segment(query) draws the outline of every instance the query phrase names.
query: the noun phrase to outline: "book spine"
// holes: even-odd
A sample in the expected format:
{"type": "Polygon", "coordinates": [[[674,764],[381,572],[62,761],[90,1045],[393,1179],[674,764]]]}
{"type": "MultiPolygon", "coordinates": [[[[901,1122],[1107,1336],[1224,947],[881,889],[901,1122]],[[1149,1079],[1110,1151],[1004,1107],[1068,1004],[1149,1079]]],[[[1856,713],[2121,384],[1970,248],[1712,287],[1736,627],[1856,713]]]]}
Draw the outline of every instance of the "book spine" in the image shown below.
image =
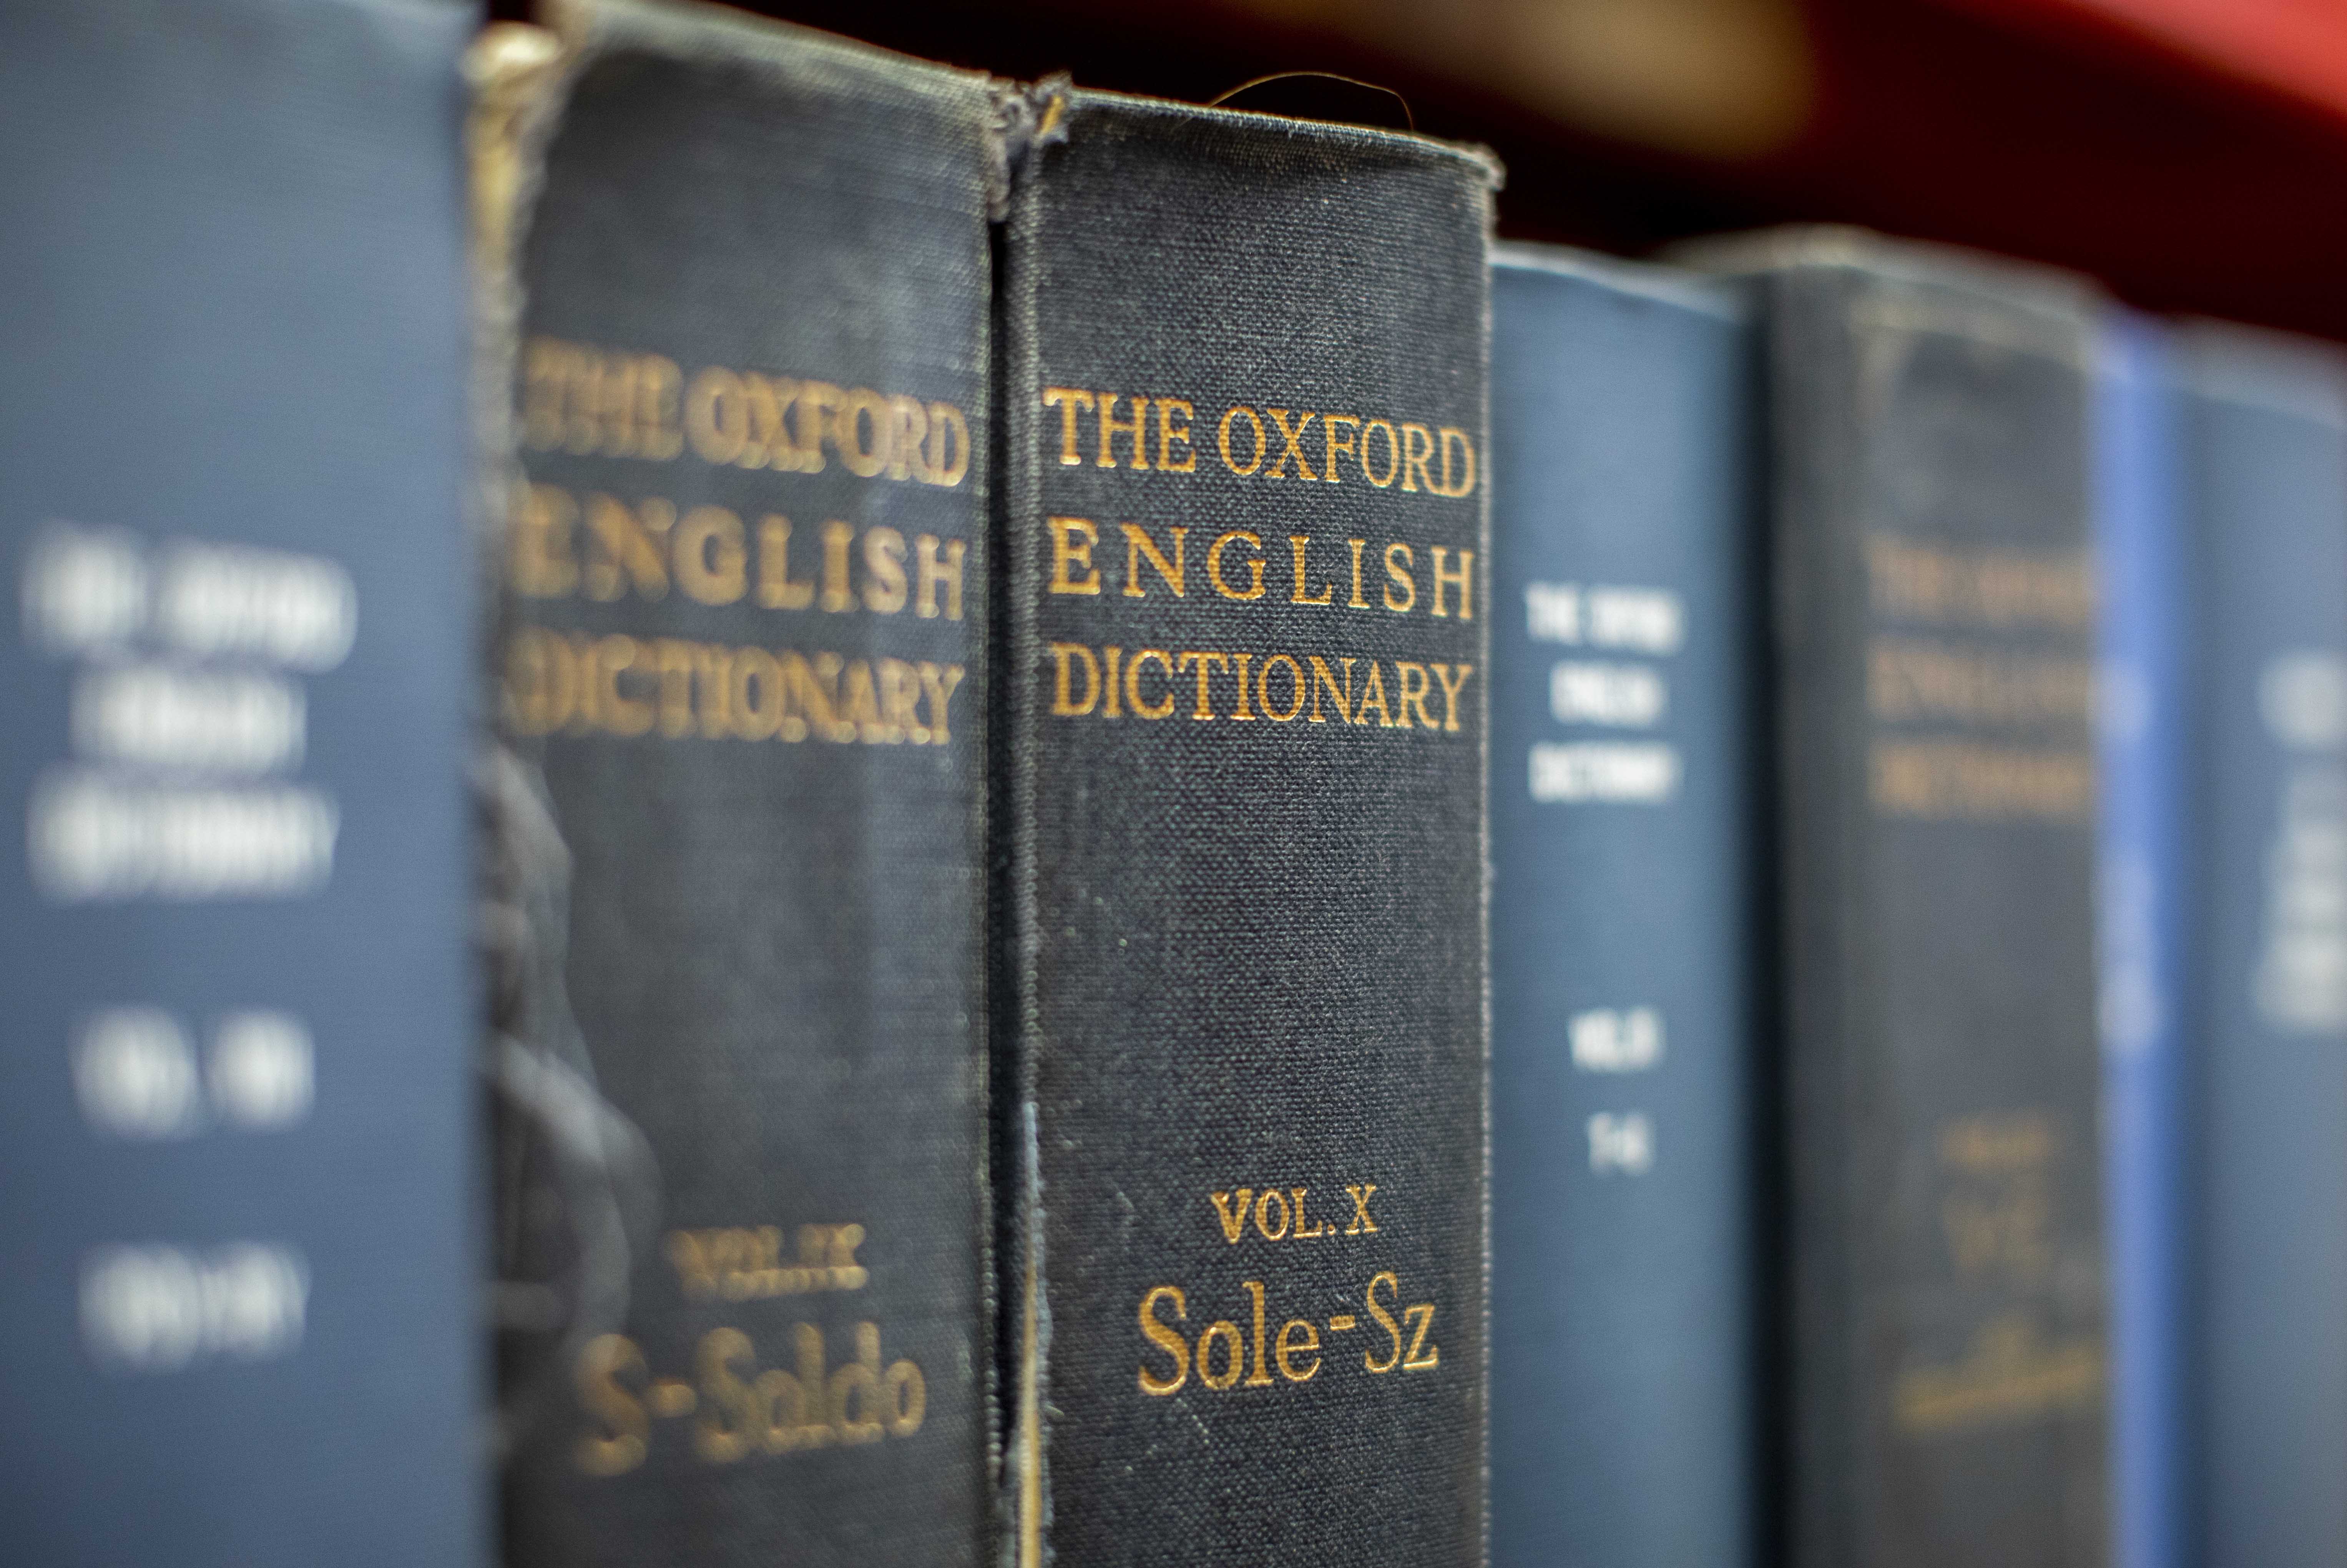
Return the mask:
{"type": "Polygon", "coordinates": [[[1012,1057],[1005,1141],[1023,1155],[1012,1241],[1010,1489],[1015,1563],[1339,1564],[1375,1557],[1460,1568],[1484,1559],[1486,1032],[1484,739],[1489,588],[1486,424],[1489,165],[1418,138],[1093,94],[1041,94],[1004,237],[1003,790],[996,813],[1008,890],[999,1015],[1012,1057]]]}
{"type": "Polygon", "coordinates": [[[6,577],[0,844],[0,1185],[10,1196],[0,1222],[0,1504],[10,1560],[46,1563],[169,1562],[199,1568],[478,1563],[488,1542],[477,1456],[476,1054],[465,772],[471,635],[458,56],[473,20],[462,6],[384,0],[107,0],[0,11],[0,205],[1,349],[17,390],[0,403],[0,569],[6,577]]]}
{"type": "Polygon", "coordinates": [[[1807,1568],[1993,1562],[2082,1565],[2102,1562],[2105,1534],[2103,1284],[2093,942],[2092,570],[2087,552],[2087,314],[2068,290],[2027,272],[1829,235],[1768,276],[1777,475],[1775,539],[1793,1197],[1794,1561],[1807,1568]]]}
{"type": "Polygon", "coordinates": [[[504,738],[494,804],[501,912],[499,1249],[507,1555],[513,1564],[972,1564],[983,1555],[987,1518],[983,784],[988,226],[993,108],[988,81],[710,7],[583,0],[567,6],[551,98],[518,122],[519,166],[496,175],[527,197],[510,368],[514,480],[498,561],[506,617],[496,661],[504,738]]]}
{"type": "Polygon", "coordinates": [[[2176,391],[2166,333],[2142,318],[2116,315],[2105,328],[2096,385],[2096,538],[2100,609],[2100,1019],[2104,1057],[2104,1142],[2110,1282],[2113,1559],[2122,1568],[2175,1568],[2185,1550],[2188,1422],[2184,1397],[2189,1171],[2194,1157],[2186,1116],[2189,877],[2190,603],[2176,391]]]}
{"type": "Polygon", "coordinates": [[[1752,738],[1758,562],[1747,311],[1718,284],[1553,252],[1508,249],[1494,272],[1493,1056],[1493,1362],[1492,1449],[1494,1555],[1504,1563],[1604,1563],[1632,1568],[1749,1563],[1754,1543],[1753,985],[1758,765],[1752,738]]]}
{"type": "Polygon", "coordinates": [[[2347,367],[2332,350],[2209,327],[2181,337],[2184,456],[2189,477],[2198,685],[2193,745],[2203,882],[2197,897],[2197,1133],[2202,1153],[2194,1393],[2203,1418],[2199,1548],[2210,1563],[2347,1560],[2347,1494],[2336,1484],[2347,1454],[2347,1201],[2338,1173],[2347,1165],[2347,367]]]}

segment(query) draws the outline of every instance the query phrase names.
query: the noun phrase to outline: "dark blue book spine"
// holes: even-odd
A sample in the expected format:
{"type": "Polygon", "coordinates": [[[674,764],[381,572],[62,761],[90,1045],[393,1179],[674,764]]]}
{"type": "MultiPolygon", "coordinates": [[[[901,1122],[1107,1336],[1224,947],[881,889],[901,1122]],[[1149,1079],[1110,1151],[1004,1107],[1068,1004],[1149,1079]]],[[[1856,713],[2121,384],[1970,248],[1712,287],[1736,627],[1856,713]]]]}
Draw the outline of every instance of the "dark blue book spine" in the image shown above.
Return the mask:
{"type": "Polygon", "coordinates": [[[519,48],[521,119],[506,149],[484,136],[481,188],[526,195],[506,299],[521,302],[507,381],[516,479],[502,532],[501,748],[522,784],[496,839],[525,938],[501,950],[497,1205],[500,1299],[552,1307],[502,1317],[497,1391],[510,1447],[502,1498],[510,1568],[977,1568],[989,1526],[982,799],[989,466],[988,200],[995,105],[989,81],[712,5],[567,0],[556,97],[533,103],[519,48]]]}
{"type": "Polygon", "coordinates": [[[2095,985],[2095,583],[2089,550],[2091,370],[2097,303],[2063,276],[1842,231],[1811,229],[1724,242],[1709,260],[1758,278],[1768,345],[1775,754],[1782,787],[1774,848],[1781,893],[1786,1233],[1770,1245],[1787,1272],[1788,1459],[1790,1560],[1809,1568],[1986,1563],[2102,1568],[2108,1563],[2104,1244],[2095,985]]]}
{"type": "Polygon", "coordinates": [[[0,351],[11,388],[0,400],[0,989],[9,1011],[0,1040],[0,1513],[10,1563],[238,1568],[463,1566],[485,1545],[479,1480],[472,918],[464,767],[472,659],[459,52],[475,21],[468,7],[412,0],[31,0],[0,9],[0,351]]]}
{"type": "Polygon", "coordinates": [[[1494,563],[1492,758],[1494,1046],[1493,1553],[1499,1565],[1732,1566],[1752,1561],[1751,1158],[1754,750],[1746,728],[1754,700],[1747,324],[1736,295],[1701,281],[1546,251],[1508,250],[1495,267],[1493,377],[1494,563]]]}
{"type": "Polygon", "coordinates": [[[2347,365],[2332,351],[2237,329],[2198,328],[2183,334],[2184,424],[2195,553],[2198,688],[2193,747],[2200,804],[2197,1057],[2201,1171],[2197,1394],[2205,1403],[2204,1561],[2214,1567],[2347,1562],[2347,365]]]}
{"type": "Polygon", "coordinates": [[[2096,523],[2101,609],[2100,905],[2101,1015],[2111,1358],[2113,1553],[2116,1568],[2178,1568],[2183,1545],[2185,1420],[2183,1383],[2188,1132],[2185,1115],[2188,931],[2188,546],[2180,508],[2177,407],[2165,333],[2141,318],[2115,317],[2106,331],[2097,387],[2096,523]]]}

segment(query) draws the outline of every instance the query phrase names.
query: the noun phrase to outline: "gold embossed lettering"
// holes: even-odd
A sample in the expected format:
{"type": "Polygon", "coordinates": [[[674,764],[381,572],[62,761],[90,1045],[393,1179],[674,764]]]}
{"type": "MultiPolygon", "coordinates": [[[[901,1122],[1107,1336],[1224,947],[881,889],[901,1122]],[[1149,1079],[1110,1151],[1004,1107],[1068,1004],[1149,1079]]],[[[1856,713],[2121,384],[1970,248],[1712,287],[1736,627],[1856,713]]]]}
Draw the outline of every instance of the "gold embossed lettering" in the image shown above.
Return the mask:
{"type": "Polygon", "coordinates": [[[1306,682],[1302,668],[1294,658],[1285,654],[1275,654],[1265,659],[1258,677],[1256,693],[1258,703],[1266,717],[1276,723],[1290,723],[1302,712],[1306,700],[1306,682]],[[1286,668],[1289,693],[1292,700],[1284,712],[1276,709],[1271,700],[1268,689],[1273,669],[1283,665],[1286,668]]]}
{"type": "Polygon", "coordinates": [[[1196,674],[1196,703],[1190,716],[1195,721],[1212,721],[1215,716],[1210,702],[1210,673],[1212,668],[1229,669],[1229,657],[1221,651],[1185,651],[1177,659],[1177,669],[1187,671],[1194,664],[1196,674]]]}
{"type": "Polygon", "coordinates": [[[1430,487],[1438,494],[1449,497],[1463,497],[1473,491],[1476,477],[1476,456],[1472,443],[1462,429],[1446,426],[1440,431],[1440,464],[1442,482],[1430,487]]]}
{"type": "Polygon", "coordinates": [[[1324,478],[1331,485],[1339,482],[1337,460],[1340,454],[1358,457],[1358,433],[1362,422],[1358,416],[1336,413],[1323,413],[1321,416],[1324,440],[1324,478]],[[1338,436],[1339,426],[1345,427],[1342,440],[1338,436]]]}
{"type": "Polygon", "coordinates": [[[1309,466],[1301,449],[1300,441],[1316,417],[1314,413],[1305,412],[1292,427],[1289,423],[1290,411],[1279,408],[1266,408],[1285,442],[1283,449],[1265,475],[1266,478],[1284,478],[1286,463],[1292,456],[1295,460],[1298,477],[1306,480],[1314,480],[1319,477],[1309,466]]]}
{"type": "Polygon", "coordinates": [[[1430,674],[1423,664],[1398,661],[1397,724],[1403,729],[1410,727],[1413,712],[1419,724],[1430,730],[1440,727],[1429,713],[1426,703],[1431,692],[1430,674]]]}
{"type": "Polygon", "coordinates": [[[1041,398],[1044,408],[1059,408],[1061,418],[1061,443],[1058,461],[1063,466],[1079,466],[1082,461],[1078,446],[1078,415],[1080,410],[1089,411],[1095,405],[1092,394],[1085,390],[1057,386],[1043,388],[1041,398]]]}
{"type": "Polygon", "coordinates": [[[1429,473],[1429,464],[1436,453],[1433,433],[1424,425],[1405,422],[1401,426],[1403,439],[1402,464],[1404,491],[1414,492],[1421,488],[1440,493],[1429,473]]]}
{"type": "Polygon", "coordinates": [[[941,745],[948,743],[950,738],[948,722],[948,704],[954,692],[964,678],[965,669],[958,664],[939,665],[925,661],[917,666],[924,697],[928,703],[929,714],[927,729],[930,743],[941,745]]]}
{"type": "Polygon", "coordinates": [[[1186,1321],[1184,1292],[1174,1286],[1159,1286],[1150,1290],[1143,1299],[1138,1311],[1138,1324],[1143,1337],[1173,1359],[1172,1375],[1154,1378],[1145,1362],[1139,1368],[1138,1385],[1143,1393],[1160,1397],[1171,1395],[1184,1386],[1189,1372],[1189,1347],[1183,1334],[1156,1317],[1160,1302],[1169,1302],[1177,1321],[1186,1321]]]}
{"type": "Polygon", "coordinates": [[[1395,542],[1389,545],[1384,554],[1384,561],[1389,580],[1382,592],[1384,607],[1394,613],[1405,613],[1415,604],[1416,597],[1414,580],[1409,569],[1414,561],[1414,553],[1407,543],[1395,542]],[[1401,596],[1397,600],[1397,589],[1401,596]]]}
{"type": "Polygon", "coordinates": [[[1445,547],[1436,546],[1430,548],[1433,564],[1433,598],[1430,614],[1436,618],[1449,618],[1445,603],[1445,588],[1453,585],[1459,589],[1460,602],[1459,616],[1461,620],[1472,620],[1471,578],[1474,552],[1461,549],[1458,567],[1454,572],[1446,566],[1446,558],[1449,553],[1445,547]]]}
{"type": "Polygon", "coordinates": [[[576,589],[579,577],[572,541],[579,508],[569,493],[549,485],[531,484],[525,488],[511,526],[509,539],[509,576],[516,592],[523,597],[564,597],[576,589]]]}
{"type": "Polygon", "coordinates": [[[1156,465],[1160,471],[1186,474],[1195,471],[1196,456],[1191,446],[1190,421],[1194,412],[1191,402],[1181,398],[1161,397],[1157,400],[1158,414],[1157,418],[1158,443],[1156,465]],[[1177,444],[1182,450],[1178,462],[1171,455],[1177,444]],[[1174,421],[1176,409],[1182,421],[1178,426],[1174,421]]]}
{"type": "Polygon", "coordinates": [[[1299,1356],[1317,1352],[1319,1345],[1318,1331],[1313,1324],[1300,1318],[1288,1320],[1281,1328],[1276,1344],[1275,1359],[1281,1375],[1292,1382],[1308,1382],[1320,1369],[1320,1358],[1315,1353],[1309,1364],[1299,1370],[1296,1359],[1299,1356]]]}
{"type": "Polygon", "coordinates": [[[928,405],[928,450],[924,452],[926,471],[920,477],[929,484],[947,488],[957,487],[968,472],[971,459],[971,444],[967,420],[962,411],[951,402],[935,401],[928,405]]]}
{"type": "Polygon", "coordinates": [[[1148,471],[1144,436],[1148,398],[1137,395],[1131,398],[1132,413],[1126,421],[1114,418],[1120,395],[1104,391],[1097,394],[1098,466],[1110,469],[1118,466],[1113,452],[1114,439],[1119,435],[1130,435],[1132,446],[1132,469],[1148,471]]]}
{"type": "Polygon", "coordinates": [[[1154,649],[1136,650],[1126,668],[1123,689],[1127,704],[1136,716],[1153,721],[1171,716],[1176,704],[1170,687],[1176,670],[1167,651],[1154,649]],[[1141,692],[1140,678],[1144,664],[1153,661],[1163,669],[1168,687],[1153,704],[1145,701],[1141,692]]]}
{"type": "Polygon", "coordinates": [[[1218,426],[1218,446],[1222,458],[1230,473],[1241,477],[1252,477],[1259,471],[1266,453],[1267,438],[1263,423],[1253,409],[1245,405],[1237,405],[1226,411],[1218,426]],[[1232,447],[1232,432],[1234,421],[1244,416],[1251,427],[1253,438],[1252,456],[1243,467],[1235,456],[1232,447]]]}
{"type": "Polygon", "coordinates": [[[674,521],[674,507],[662,498],[649,498],[633,509],[606,494],[590,495],[586,507],[589,547],[584,579],[588,598],[605,602],[618,600],[630,587],[644,599],[658,600],[665,596],[669,584],[665,559],[668,532],[674,521]]]}
{"type": "Polygon", "coordinates": [[[1142,587],[1140,567],[1145,559],[1176,597],[1184,597],[1185,574],[1184,552],[1187,528],[1177,526],[1168,528],[1174,544],[1171,562],[1145,529],[1130,523],[1120,524],[1128,546],[1128,558],[1122,593],[1127,598],[1145,598],[1145,589],[1142,587]]]}
{"type": "Polygon", "coordinates": [[[1228,1320],[1219,1320],[1213,1324],[1201,1335],[1197,1343],[1196,1362],[1200,1380],[1208,1388],[1218,1391],[1229,1389],[1236,1384],[1245,1369],[1243,1336],[1237,1325],[1228,1320]],[[1223,1369],[1217,1374],[1213,1366],[1213,1349],[1217,1343],[1225,1346],[1226,1358],[1223,1369]]]}
{"type": "Polygon", "coordinates": [[[1460,729],[1458,715],[1458,696],[1473,671],[1473,665],[1462,663],[1457,666],[1457,680],[1453,681],[1451,672],[1453,666],[1433,661],[1431,667],[1443,692],[1446,702],[1446,712],[1443,731],[1456,733],[1460,729]]]}
{"type": "Polygon", "coordinates": [[[1307,585],[1307,554],[1310,540],[1310,536],[1290,535],[1294,568],[1291,604],[1323,606],[1331,604],[1333,597],[1333,583],[1323,584],[1317,597],[1308,594],[1307,585]]]}
{"type": "Polygon", "coordinates": [[[789,555],[792,524],[787,518],[771,513],[761,520],[759,535],[759,584],[756,600],[763,608],[795,610],[804,609],[812,604],[815,587],[812,580],[794,581],[790,579],[789,555]]]}
{"type": "Polygon", "coordinates": [[[1056,679],[1052,714],[1064,717],[1082,716],[1092,712],[1099,698],[1101,682],[1098,664],[1091,650],[1084,645],[1055,642],[1049,647],[1055,662],[1056,679]],[[1081,700],[1073,695],[1073,673],[1080,660],[1084,684],[1081,700]]]}
{"type": "Polygon", "coordinates": [[[946,591],[944,616],[951,621],[962,619],[963,572],[966,546],[959,538],[945,542],[940,560],[940,542],[934,535],[921,534],[916,541],[916,615],[922,619],[935,619],[939,613],[937,591],[941,584],[946,591]]]}
{"type": "Polygon", "coordinates": [[[1251,1297],[1253,1327],[1251,1369],[1245,1382],[1246,1387],[1270,1387],[1274,1383],[1266,1365],[1266,1299],[1264,1283],[1258,1279],[1242,1282],[1242,1287],[1251,1297]]]}
{"type": "Polygon", "coordinates": [[[1080,517],[1052,517],[1046,518],[1052,543],[1052,570],[1047,591],[1053,594],[1097,595],[1102,591],[1100,575],[1092,561],[1092,550],[1098,539],[1098,528],[1091,521],[1080,517]]]}
{"type": "Polygon", "coordinates": [[[822,529],[823,573],[820,609],[829,612],[847,612],[856,607],[849,587],[850,550],[855,530],[851,525],[835,519],[825,522],[822,529]]]}
{"type": "Polygon", "coordinates": [[[692,509],[675,526],[672,537],[676,584],[688,597],[702,604],[730,604],[742,599],[747,588],[747,550],[743,526],[739,517],[723,507],[704,506],[692,509]]]}
{"type": "Polygon", "coordinates": [[[1242,530],[1234,530],[1221,535],[1210,548],[1206,562],[1207,575],[1221,596],[1227,599],[1245,601],[1262,598],[1266,590],[1264,581],[1265,567],[1260,555],[1261,540],[1256,534],[1242,530]],[[1221,563],[1224,549],[1234,542],[1243,542],[1256,553],[1249,558],[1250,579],[1245,589],[1234,588],[1224,578],[1221,563]]]}
{"type": "Polygon", "coordinates": [[[1352,702],[1354,658],[1340,657],[1344,678],[1342,688],[1338,687],[1334,673],[1320,655],[1309,655],[1313,678],[1309,722],[1315,723],[1327,723],[1322,712],[1320,700],[1324,691],[1337,709],[1340,722],[1353,723],[1352,702]]]}
{"type": "Polygon", "coordinates": [[[1361,431],[1359,458],[1364,477],[1372,487],[1386,488],[1393,484],[1402,466],[1402,451],[1401,441],[1393,424],[1383,417],[1368,420],[1361,431]],[[1371,466],[1370,436],[1381,434],[1387,445],[1387,461],[1382,476],[1371,466]]]}
{"type": "Polygon", "coordinates": [[[620,1474],[641,1463],[648,1450],[650,1419],[642,1404],[620,1379],[624,1373],[640,1379],[647,1374],[644,1359],[636,1344],[622,1336],[607,1333],[591,1339],[583,1349],[574,1376],[582,1406],[599,1421],[601,1430],[580,1440],[573,1452],[578,1468],[597,1477],[620,1474]]]}
{"type": "Polygon", "coordinates": [[[876,614],[893,614],[901,611],[908,600],[907,579],[904,565],[907,548],[901,533],[893,528],[879,525],[866,531],[864,554],[866,577],[863,593],[864,607],[876,614]]]}

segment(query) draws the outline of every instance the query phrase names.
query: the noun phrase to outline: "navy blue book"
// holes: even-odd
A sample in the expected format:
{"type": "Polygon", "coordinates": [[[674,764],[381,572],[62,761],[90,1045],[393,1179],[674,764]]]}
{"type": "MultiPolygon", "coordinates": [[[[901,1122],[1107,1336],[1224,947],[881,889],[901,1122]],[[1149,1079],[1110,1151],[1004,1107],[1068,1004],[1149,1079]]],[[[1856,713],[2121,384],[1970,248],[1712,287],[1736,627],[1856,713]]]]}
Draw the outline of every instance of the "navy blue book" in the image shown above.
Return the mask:
{"type": "Polygon", "coordinates": [[[2096,523],[2101,611],[2100,937],[2106,1246],[2108,1250],[2113,1560],[2119,1568],[2174,1568],[2186,1560],[2184,1352],[2188,1143],[2186,1091],[2190,851],[2188,755],[2190,657],[2178,405],[2166,333],[2145,319],[2115,315],[2103,339],[2096,399],[2096,523]]]}
{"type": "Polygon", "coordinates": [[[465,767],[472,657],[460,57],[472,10],[431,0],[26,0],[0,11],[1,290],[0,566],[9,582],[0,647],[0,989],[10,1012],[0,1047],[0,1510],[10,1563],[254,1568],[474,1563],[486,1542],[477,1440],[478,1280],[472,917],[465,767]]]}
{"type": "Polygon", "coordinates": [[[2197,858],[2206,877],[2196,905],[2198,1175],[2195,1390],[2206,1450],[2195,1491],[2203,1516],[2198,1559],[2216,1566],[2347,1562],[2347,364],[2332,350],[2239,329],[2195,327],[2179,335],[2195,588],[2197,858]]]}
{"type": "Polygon", "coordinates": [[[1627,1568],[1747,1564],[1753,1554],[1752,1153],[1755,750],[1746,726],[1754,702],[1747,314],[1735,292],[1707,281],[1549,250],[1503,247],[1494,267],[1493,446],[1495,612],[1492,683],[1493,1245],[1492,1537],[1496,1563],[1627,1568]]]}

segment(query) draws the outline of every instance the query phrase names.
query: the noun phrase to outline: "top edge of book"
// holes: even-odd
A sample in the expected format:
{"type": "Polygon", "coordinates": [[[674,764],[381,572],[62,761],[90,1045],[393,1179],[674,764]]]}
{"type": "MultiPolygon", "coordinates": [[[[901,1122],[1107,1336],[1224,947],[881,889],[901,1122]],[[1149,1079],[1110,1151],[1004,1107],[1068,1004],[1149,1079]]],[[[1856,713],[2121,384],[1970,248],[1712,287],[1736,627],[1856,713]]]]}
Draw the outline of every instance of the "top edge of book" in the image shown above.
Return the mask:
{"type": "Polygon", "coordinates": [[[1730,279],[1819,271],[1856,273],[1899,285],[1965,297],[1995,314],[1995,321],[1981,312],[1935,313],[1932,326],[1958,335],[2054,352],[2063,358],[2084,362],[2106,298],[2089,279],[2061,269],[1939,242],[1891,238],[1853,225],[1799,225],[1686,241],[1665,252],[1672,261],[1730,279]],[[2011,327],[2024,320],[2039,330],[2046,342],[2017,341],[2011,327]]]}
{"type": "MultiPolygon", "coordinates": [[[[1232,129],[1244,128],[1335,146],[1375,149],[1389,155],[1399,150],[1414,153],[1430,163],[1452,163],[1481,177],[1493,190],[1499,187],[1504,171],[1497,158],[1485,148],[1445,140],[1414,131],[1397,130],[1071,86],[1063,89],[1069,114],[1102,110],[1131,118],[1217,124],[1232,129]]],[[[1047,81],[1035,90],[1049,92],[1053,88],[1047,81]]]]}
{"type": "Polygon", "coordinates": [[[1744,321],[1749,313],[1747,304],[1730,284],[1667,265],[1619,259],[1562,246],[1515,241],[1495,243],[1491,250],[1493,267],[1588,282],[1611,291],[1731,321],[1744,321]]]}
{"type": "Polygon", "coordinates": [[[2179,385],[2201,398],[2270,411],[2347,432],[2347,349],[2282,331],[2200,318],[2188,318],[2175,323],[2171,333],[2175,350],[2169,361],[2179,385]]]}
{"type": "Polygon", "coordinates": [[[984,72],[947,66],[810,27],[698,0],[539,0],[541,23],[560,39],[566,53],[577,58],[620,47],[643,48],[676,58],[763,64],[804,76],[835,78],[830,85],[849,91],[860,82],[884,78],[897,91],[907,88],[960,99],[990,99],[1010,85],[984,72]]]}

